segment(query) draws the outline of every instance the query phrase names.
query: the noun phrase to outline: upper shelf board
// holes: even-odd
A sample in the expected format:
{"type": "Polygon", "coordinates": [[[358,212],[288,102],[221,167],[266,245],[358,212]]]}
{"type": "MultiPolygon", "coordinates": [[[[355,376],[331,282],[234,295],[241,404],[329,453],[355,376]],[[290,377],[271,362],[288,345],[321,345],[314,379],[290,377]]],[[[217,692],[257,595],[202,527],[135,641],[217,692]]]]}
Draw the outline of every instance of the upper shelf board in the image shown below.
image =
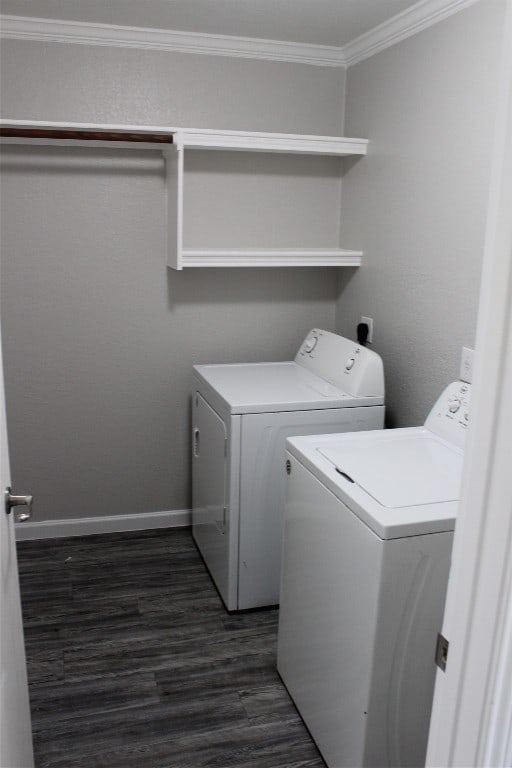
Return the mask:
{"type": "Polygon", "coordinates": [[[209,129],[178,129],[173,140],[178,148],[207,149],[233,151],[254,151],[327,155],[331,156],[366,155],[368,142],[364,139],[324,136],[290,134],[235,131],[224,131],[209,129]]]}
{"type": "Polygon", "coordinates": [[[181,256],[181,267],[312,267],[328,266],[335,267],[360,267],[362,252],[335,248],[282,248],[274,249],[270,248],[210,249],[199,249],[183,248],[181,256]]]}
{"type": "MultiPolygon", "coordinates": [[[[173,127],[87,123],[56,122],[0,119],[0,127],[33,130],[52,130],[66,132],[89,132],[127,134],[127,140],[129,144],[129,134],[166,135],[172,136],[175,144],[180,149],[185,148],[236,151],[254,151],[325,155],[332,156],[365,155],[367,151],[368,141],[364,139],[340,137],[241,131],[229,131],[210,129],[193,129],[173,127]]],[[[64,136],[60,139],[48,138],[3,138],[2,141],[14,143],[57,143],[68,144],[71,140],[64,136]]],[[[138,148],[143,148],[139,143],[138,148]]]]}

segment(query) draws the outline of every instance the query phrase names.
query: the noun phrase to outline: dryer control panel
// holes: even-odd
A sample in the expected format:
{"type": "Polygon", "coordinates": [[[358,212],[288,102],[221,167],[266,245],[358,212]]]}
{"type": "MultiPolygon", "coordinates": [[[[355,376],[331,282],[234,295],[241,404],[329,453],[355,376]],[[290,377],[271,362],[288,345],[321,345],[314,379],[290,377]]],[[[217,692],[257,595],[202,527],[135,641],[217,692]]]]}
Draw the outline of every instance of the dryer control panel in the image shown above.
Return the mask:
{"type": "Polygon", "coordinates": [[[295,358],[296,363],[306,368],[348,394],[355,397],[384,397],[384,377],[382,360],[377,353],[355,342],[333,333],[315,328],[308,333],[295,358]]]}
{"type": "Polygon", "coordinates": [[[425,427],[446,440],[462,448],[464,444],[466,431],[469,424],[470,412],[471,385],[463,381],[456,381],[448,385],[442,393],[431,410],[425,422],[425,427]]]}

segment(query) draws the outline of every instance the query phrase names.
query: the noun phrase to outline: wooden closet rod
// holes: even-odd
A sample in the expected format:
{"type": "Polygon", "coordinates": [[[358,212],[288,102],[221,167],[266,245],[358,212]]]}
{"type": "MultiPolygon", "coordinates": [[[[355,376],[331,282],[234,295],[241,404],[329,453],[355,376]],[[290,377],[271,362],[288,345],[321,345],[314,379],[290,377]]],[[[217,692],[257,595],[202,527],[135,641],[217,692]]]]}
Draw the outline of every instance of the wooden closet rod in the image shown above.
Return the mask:
{"type": "Polygon", "coordinates": [[[106,131],[82,130],[50,129],[30,128],[18,128],[4,127],[0,126],[0,137],[43,139],[68,139],[75,140],[108,141],[155,143],[162,143],[173,144],[173,134],[141,133],[130,133],[106,131]]]}

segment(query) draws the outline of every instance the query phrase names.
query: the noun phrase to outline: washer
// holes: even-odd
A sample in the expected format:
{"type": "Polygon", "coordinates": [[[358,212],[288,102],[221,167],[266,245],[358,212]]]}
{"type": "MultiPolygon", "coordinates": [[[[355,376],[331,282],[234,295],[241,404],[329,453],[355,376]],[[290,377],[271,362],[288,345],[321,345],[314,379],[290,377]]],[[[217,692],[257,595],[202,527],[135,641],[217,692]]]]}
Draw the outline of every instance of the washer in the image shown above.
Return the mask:
{"type": "Polygon", "coordinates": [[[329,768],[424,766],[435,673],[436,636],[441,627],[461,477],[464,441],[469,415],[470,385],[457,381],[446,387],[422,427],[352,434],[299,437],[287,440],[288,479],[285,510],[281,600],[278,635],[278,671],[329,768]]]}
{"type": "Polygon", "coordinates": [[[294,361],[271,363],[208,365],[194,366],[192,459],[193,479],[192,531],[195,541],[228,610],[238,610],[278,604],[279,590],[285,482],[283,471],[286,438],[292,435],[352,431],[382,428],[384,418],[384,382],[382,361],[376,353],[347,339],[320,329],[312,329],[300,347],[294,361]]]}

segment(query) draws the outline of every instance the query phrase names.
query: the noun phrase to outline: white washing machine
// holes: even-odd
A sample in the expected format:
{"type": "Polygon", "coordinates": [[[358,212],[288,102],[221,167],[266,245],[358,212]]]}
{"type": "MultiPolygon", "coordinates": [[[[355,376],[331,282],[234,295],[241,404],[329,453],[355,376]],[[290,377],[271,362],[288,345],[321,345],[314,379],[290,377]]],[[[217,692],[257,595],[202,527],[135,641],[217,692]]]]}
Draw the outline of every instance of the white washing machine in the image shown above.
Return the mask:
{"type": "Polygon", "coordinates": [[[192,523],[193,537],[228,610],[238,610],[278,604],[279,590],[285,484],[283,469],[286,438],[292,435],[382,429],[384,417],[384,382],[382,361],[376,353],[352,341],[320,329],[313,329],[301,345],[294,361],[273,363],[202,365],[194,366],[192,461],[193,467],[193,502],[192,523]]]}
{"type": "Polygon", "coordinates": [[[281,598],[278,637],[278,671],[329,768],[424,766],[435,673],[436,636],[441,628],[462,469],[464,440],[469,416],[470,385],[458,381],[446,387],[422,427],[352,434],[299,437],[287,441],[288,478],[285,511],[281,598]]]}

